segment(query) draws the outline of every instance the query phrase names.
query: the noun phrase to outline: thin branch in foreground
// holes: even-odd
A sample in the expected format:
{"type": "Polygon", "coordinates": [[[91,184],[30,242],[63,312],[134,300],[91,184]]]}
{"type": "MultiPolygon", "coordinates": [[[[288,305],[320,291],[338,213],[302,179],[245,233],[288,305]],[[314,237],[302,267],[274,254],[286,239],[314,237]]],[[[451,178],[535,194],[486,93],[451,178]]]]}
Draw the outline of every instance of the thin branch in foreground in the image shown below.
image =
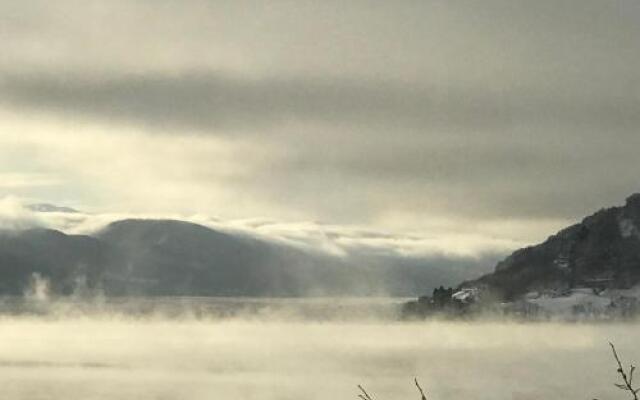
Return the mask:
{"type": "Polygon", "coordinates": [[[613,343],[609,342],[614,357],[618,365],[617,371],[620,375],[624,383],[622,384],[616,382],[615,386],[622,390],[629,392],[634,400],[638,400],[638,392],[640,392],[640,388],[633,388],[633,375],[636,368],[634,365],[630,365],[629,371],[627,374],[625,371],[622,363],[619,357],[615,347],[613,343]]]}
{"type": "Polygon", "coordinates": [[[414,381],[416,386],[420,392],[421,396],[421,400],[426,400],[426,397],[423,390],[418,381],[417,378],[414,378],[414,381]]]}
{"type": "MultiPolygon", "coordinates": [[[[360,390],[361,394],[358,394],[358,398],[362,400],[373,400],[373,399],[361,385],[357,385],[358,389],[360,390]]],[[[426,396],[424,392],[417,379],[418,378],[414,378],[414,382],[419,391],[421,396],[421,400],[427,400],[426,396]]]]}
{"type": "Polygon", "coordinates": [[[359,394],[358,397],[363,400],[373,400],[372,398],[367,392],[361,385],[358,385],[359,390],[363,393],[361,394],[359,394]]]}

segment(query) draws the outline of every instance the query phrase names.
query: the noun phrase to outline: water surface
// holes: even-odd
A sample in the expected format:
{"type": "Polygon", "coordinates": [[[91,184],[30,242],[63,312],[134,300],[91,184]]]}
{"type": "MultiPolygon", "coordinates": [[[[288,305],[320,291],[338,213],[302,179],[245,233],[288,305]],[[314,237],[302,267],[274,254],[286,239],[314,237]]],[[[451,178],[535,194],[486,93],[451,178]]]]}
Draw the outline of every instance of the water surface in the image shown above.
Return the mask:
{"type": "Polygon", "coordinates": [[[418,376],[431,399],[561,399],[625,398],[614,386],[615,370],[607,345],[608,339],[615,342],[624,358],[640,360],[640,349],[637,345],[640,324],[589,324],[482,322],[399,322],[393,316],[399,303],[398,299],[318,299],[314,300],[170,299],[142,300],[122,300],[75,307],[73,302],[21,305],[21,312],[7,312],[17,301],[4,301],[0,324],[0,385],[3,399],[140,399],[356,399],[356,384],[362,384],[378,399],[418,399],[412,379],[418,376]],[[221,316],[217,310],[236,309],[221,316]]]}

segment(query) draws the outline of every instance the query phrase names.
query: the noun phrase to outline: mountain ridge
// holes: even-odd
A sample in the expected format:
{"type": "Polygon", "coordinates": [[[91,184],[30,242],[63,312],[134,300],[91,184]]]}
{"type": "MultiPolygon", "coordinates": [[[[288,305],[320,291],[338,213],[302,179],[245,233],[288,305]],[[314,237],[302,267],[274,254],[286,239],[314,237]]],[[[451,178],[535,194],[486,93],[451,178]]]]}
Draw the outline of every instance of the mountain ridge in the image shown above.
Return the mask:
{"type": "Polygon", "coordinates": [[[336,255],[303,248],[246,234],[224,231],[185,221],[165,219],[126,219],[113,222],[91,236],[69,235],[59,231],[42,228],[0,231],[0,295],[19,295],[27,291],[34,275],[49,281],[52,294],[100,293],[110,296],[247,296],[251,297],[352,296],[386,295],[409,296],[419,294],[424,288],[444,281],[452,284],[470,275],[474,269],[485,264],[484,259],[450,259],[372,254],[356,249],[345,255],[336,255]]]}
{"type": "Polygon", "coordinates": [[[548,238],[542,243],[517,250],[497,264],[493,272],[474,280],[462,282],[458,287],[482,287],[488,289],[500,298],[511,300],[532,291],[554,290],[558,291],[578,287],[609,288],[628,288],[640,282],[640,193],[635,193],[628,197],[624,205],[602,209],[575,224],[563,229],[548,238]]]}

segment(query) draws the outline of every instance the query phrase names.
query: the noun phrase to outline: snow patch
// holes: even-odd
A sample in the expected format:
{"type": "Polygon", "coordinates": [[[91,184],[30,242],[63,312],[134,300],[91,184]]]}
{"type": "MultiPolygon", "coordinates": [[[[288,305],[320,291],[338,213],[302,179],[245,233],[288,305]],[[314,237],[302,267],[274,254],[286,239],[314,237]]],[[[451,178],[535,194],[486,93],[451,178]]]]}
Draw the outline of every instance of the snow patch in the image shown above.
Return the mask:
{"type": "Polygon", "coordinates": [[[568,315],[574,313],[577,307],[583,307],[584,309],[591,310],[595,312],[604,313],[612,301],[609,297],[600,296],[594,293],[592,289],[587,288],[583,289],[573,289],[567,296],[550,297],[544,296],[536,299],[528,300],[537,305],[542,309],[554,315],[568,315]]]}
{"type": "Polygon", "coordinates": [[[600,292],[590,288],[574,288],[559,294],[551,292],[547,293],[531,292],[526,294],[521,301],[512,304],[512,309],[522,313],[534,315],[544,315],[557,318],[574,318],[578,317],[597,318],[609,318],[619,316],[636,315],[640,301],[640,285],[630,289],[608,289],[600,292]]]}
{"type": "Polygon", "coordinates": [[[630,238],[634,237],[640,240],[640,231],[633,221],[633,220],[626,218],[619,220],[619,227],[620,233],[623,238],[630,238]]]}
{"type": "Polygon", "coordinates": [[[471,303],[476,301],[479,293],[479,288],[464,288],[454,294],[450,297],[453,299],[463,303],[471,303]]]}

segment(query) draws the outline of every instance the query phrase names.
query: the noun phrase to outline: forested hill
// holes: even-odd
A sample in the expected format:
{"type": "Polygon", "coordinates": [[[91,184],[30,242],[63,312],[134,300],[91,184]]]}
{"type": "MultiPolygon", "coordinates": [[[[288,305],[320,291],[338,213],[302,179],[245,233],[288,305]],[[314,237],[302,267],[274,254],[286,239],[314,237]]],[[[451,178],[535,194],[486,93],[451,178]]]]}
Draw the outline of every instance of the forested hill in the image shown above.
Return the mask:
{"type": "Polygon", "coordinates": [[[513,299],[528,292],[555,289],[560,290],[579,287],[628,288],[640,282],[640,194],[634,194],[627,199],[624,206],[603,209],[586,218],[579,223],[562,230],[539,245],[524,248],[516,251],[496,266],[495,271],[476,280],[464,282],[461,287],[485,286],[504,299],[513,299]]]}

